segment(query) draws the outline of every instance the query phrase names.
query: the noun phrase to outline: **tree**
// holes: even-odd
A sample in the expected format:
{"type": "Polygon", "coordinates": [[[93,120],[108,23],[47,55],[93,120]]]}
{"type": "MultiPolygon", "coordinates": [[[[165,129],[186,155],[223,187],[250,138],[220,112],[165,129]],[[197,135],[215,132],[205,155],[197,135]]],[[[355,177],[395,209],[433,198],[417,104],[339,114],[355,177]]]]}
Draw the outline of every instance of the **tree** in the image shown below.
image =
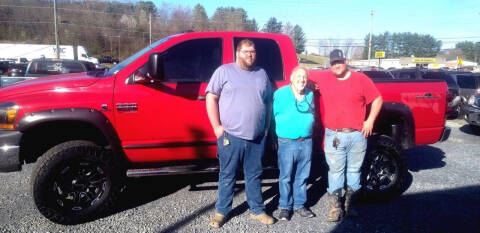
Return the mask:
{"type": "Polygon", "coordinates": [[[275,33],[281,33],[282,31],[282,23],[275,18],[276,17],[271,17],[264,26],[265,27],[261,30],[264,32],[275,33]]]}
{"type": "Polygon", "coordinates": [[[293,42],[295,47],[296,53],[302,53],[305,49],[305,42],[306,44],[305,34],[302,29],[299,25],[295,25],[293,29],[293,42]]]}
{"type": "Polygon", "coordinates": [[[245,30],[247,31],[251,31],[256,32],[259,30],[258,27],[258,26],[255,19],[251,19],[253,20],[247,20],[246,26],[245,30]]]}
{"type": "Polygon", "coordinates": [[[294,26],[289,22],[288,22],[284,24],[282,28],[282,33],[288,35],[293,39],[293,30],[294,26]]]}
{"type": "Polygon", "coordinates": [[[247,15],[246,11],[242,8],[224,7],[220,7],[216,9],[216,10],[211,20],[212,21],[211,25],[211,29],[215,31],[229,30],[234,31],[242,31],[246,30],[247,26],[247,15]]]}
{"type": "Polygon", "coordinates": [[[174,33],[177,33],[187,31],[192,29],[192,23],[193,17],[190,8],[184,8],[180,6],[179,6],[172,12],[169,24],[171,29],[174,33]]]}
{"type": "MultiPolygon", "coordinates": [[[[386,51],[386,58],[393,58],[414,56],[419,57],[435,57],[440,50],[442,43],[440,40],[436,40],[433,36],[427,34],[425,35],[414,33],[407,32],[405,33],[392,33],[387,32],[377,35],[372,35],[372,42],[371,57],[373,57],[374,53],[380,51],[386,51]]],[[[369,35],[365,35],[365,45],[366,49],[364,51],[363,57],[368,59],[368,51],[369,35]]]]}
{"type": "Polygon", "coordinates": [[[198,4],[194,7],[193,12],[193,24],[192,26],[194,31],[207,31],[209,27],[209,23],[208,18],[206,14],[205,10],[203,6],[199,4],[198,4]]]}
{"type": "Polygon", "coordinates": [[[477,62],[480,57],[480,42],[475,43],[470,41],[464,41],[456,44],[455,47],[456,48],[461,50],[463,54],[465,59],[477,62]]]}

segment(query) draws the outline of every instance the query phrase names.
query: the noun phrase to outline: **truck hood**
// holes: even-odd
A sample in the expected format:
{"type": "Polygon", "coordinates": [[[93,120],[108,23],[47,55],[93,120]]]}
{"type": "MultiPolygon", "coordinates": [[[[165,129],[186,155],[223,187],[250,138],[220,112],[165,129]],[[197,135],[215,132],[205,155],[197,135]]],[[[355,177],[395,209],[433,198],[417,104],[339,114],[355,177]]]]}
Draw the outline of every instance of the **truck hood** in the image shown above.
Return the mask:
{"type": "Polygon", "coordinates": [[[29,80],[21,81],[5,87],[0,88],[0,96],[7,96],[40,91],[56,89],[61,88],[69,88],[84,87],[92,85],[98,81],[102,77],[97,77],[88,75],[85,71],[84,73],[74,73],[58,75],[41,77],[29,80]]]}

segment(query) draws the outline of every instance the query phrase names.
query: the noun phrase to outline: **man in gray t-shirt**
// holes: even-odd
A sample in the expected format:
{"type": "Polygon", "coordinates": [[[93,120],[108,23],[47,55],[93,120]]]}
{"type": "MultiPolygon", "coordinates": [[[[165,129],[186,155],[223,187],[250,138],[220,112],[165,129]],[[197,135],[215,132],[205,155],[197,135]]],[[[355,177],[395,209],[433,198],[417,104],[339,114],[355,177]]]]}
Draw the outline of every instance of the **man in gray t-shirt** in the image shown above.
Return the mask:
{"type": "Polygon", "coordinates": [[[249,40],[243,40],[238,43],[236,54],[236,62],[220,66],[214,73],[206,89],[206,97],[207,113],[217,139],[218,156],[220,164],[218,191],[218,199],[216,203],[216,214],[210,222],[210,226],[218,228],[223,224],[232,208],[233,193],[236,180],[236,172],[238,167],[243,166],[245,181],[247,201],[251,211],[250,218],[257,220],[264,224],[274,224],[274,219],[265,213],[261,189],[262,159],[265,147],[265,140],[270,121],[272,98],[272,89],[266,72],[262,69],[255,66],[256,51],[253,42],[249,40]]]}

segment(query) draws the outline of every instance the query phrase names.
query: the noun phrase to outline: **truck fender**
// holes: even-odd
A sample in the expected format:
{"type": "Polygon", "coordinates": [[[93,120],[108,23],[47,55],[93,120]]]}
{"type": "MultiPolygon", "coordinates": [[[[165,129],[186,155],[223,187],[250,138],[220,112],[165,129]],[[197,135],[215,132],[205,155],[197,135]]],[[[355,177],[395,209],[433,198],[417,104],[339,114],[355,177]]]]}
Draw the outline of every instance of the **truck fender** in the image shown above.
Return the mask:
{"type": "Polygon", "coordinates": [[[118,136],[111,123],[104,114],[94,109],[82,108],[67,108],[63,109],[52,109],[29,113],[23,116],[17,123],[17,128],[20,132],[24,132],[31,128],[45,123],[59,121],[74,121],[87,123],[91,124],[101,131],[104,136],[111,147],[113,152],[118,155],[122,153],[120,141],[118,136]]]}
{"type": "Polygon", "coordinates": [[[412,111],[408,106],[402,103],[394,102],[384,102],[381,111],[381,115],[395,115],[400,117],[402,121],[403,127],[402,129],[397,129],[396,127],[392,127],[392,133],[391,137],[396,141],[401,144],[404,149],[410,148],[415,146],[415,124],[412,111]]]}

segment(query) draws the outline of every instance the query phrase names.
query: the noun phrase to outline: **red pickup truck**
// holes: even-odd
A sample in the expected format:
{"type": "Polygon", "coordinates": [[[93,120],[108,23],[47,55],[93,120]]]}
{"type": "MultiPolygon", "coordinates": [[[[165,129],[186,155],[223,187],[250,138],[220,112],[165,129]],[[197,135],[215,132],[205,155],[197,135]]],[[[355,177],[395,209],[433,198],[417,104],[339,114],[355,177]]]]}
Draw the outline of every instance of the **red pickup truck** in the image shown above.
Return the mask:
{"type": "MultiPolygon", "coordinates": [[[[298,65],[294,46],[288,36],[276,34],[240,32],[207,32],[179,34],[164,38],[138,52],[106,72],[84,73],[59,75],[19,83],[0,89],[0,172],[20,171],[22,164],[36,162],[31,178],[32,196],[38,209],[44,216],[52,221],[63,224],[77,223],[89,219],[113,205],[122,187],[125,177],[218,171],[216,156],[216,140],[207,117],[205,103],[205,88],[214,70],[222,64],[233,62],[235,46],[240,39],[248,38],[255,42],[257,51],[257,64],[265,69],[275,88],[289,84],[288,78],[293,68],[298,65]]],[[[448,137],[445,121],[446,97],[447,86],[443,81],[407,80],[379,80],[374,80],[385,101],[374,129],[375,135],[369,138],[369,147],[364,168],[363,185],[367,194],[376,197],[396,195],[402,192],[407,171],[407,160],[402,150],[419,145],[434,143],[448,137]]],[[[308,75],[315,76],[327,71],[312,71],[308,75]]],[[[317,139],[317,144],[322,144],[321,139],[317,139]]]]}

